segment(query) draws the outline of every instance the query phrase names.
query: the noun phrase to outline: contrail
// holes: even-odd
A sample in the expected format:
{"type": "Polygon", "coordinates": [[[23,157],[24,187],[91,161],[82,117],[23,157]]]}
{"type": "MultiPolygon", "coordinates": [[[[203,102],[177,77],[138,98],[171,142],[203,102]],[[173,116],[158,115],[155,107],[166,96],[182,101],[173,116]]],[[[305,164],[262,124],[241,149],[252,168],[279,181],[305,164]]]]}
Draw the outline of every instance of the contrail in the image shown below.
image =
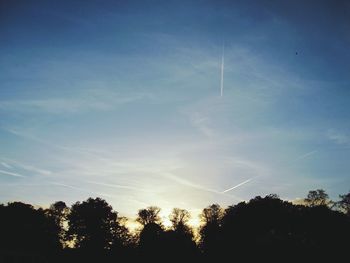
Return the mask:
{"type": "Polygon", "coordinates": [[[164,177],[172,180],[180,184],[197,189],[204,191],[210,192],[218,194],[220,194],[221,193],[213,189],[210,189],[192,182],[185,179],[179,177],[171,173],[166,173],[162,175],[164,176],[164,177]]]}
{"type": "Polygon", "coordinates": [[[4,162],[1,162],[2,166],[6,167],[8,169],[12,169],[12,167],[8,164],[4,162]]]}
{"type": "Polygon", "coordinates": [[[223,92],[224,78],[224,44],[223,47],[222,59],[221,64],[221,86],[220,84],[221,90],[221,97],[223,96],[223,92]]]}
{"type": "Polygon", "coordinates": [[[117,196],[104,193],[91,191],[83,188],[77,187],[70,185],[57,182],[53,182],[49,184],[52,185],[60,186],[64,187],[69,188],[71,189],[80,191],[99,196],[103,196],[111,198],[116,198],[117,196]]]}
{"type": "MultiPolygon", "coordinates": [[[[24,164],[12,159],[6,158],[2,158],[2,159],[7,161],[11,163],[12,165],[16,165],[28,171],[34,172],[37,173],[44,175],[48,175],[52,174],[52,172],[47,170],[42,169],[32,166],[24,164]]],[[[2,165],[7,164],[9,167],[10,165],[6,163],[1,163],[4,164],[2,165]]]]}
{"type": "Polygon", "coordinates": [[[316,153],[317,153],[317,150],[316,150],[309,152],[298,157],[293,161],[297,161],[303,159],[316,153]]]}
{"type": "MultiPolygon", "coordinates": [[[[214,189],[207,188],[203,186],[199,185],[185,179],[179,178],[178,176],[168,173],[165,176],[165,177],[175,181],[180,184],[200,190],[207,192],[210,192],[215,194],[228,196],[235,199],[239,201],[244,201],[242,198],[235,196],[231,194],[226,194],[226,192],[218,191],[214,189]]],[[[229,191],[228,189],[227,191],[229,191]]]]}
{"type": "Polygon", "coordinates": [[[221,193],[225,193],[241,186],[251,181],[252,179],[253,178],[249,179],[241,183],[239,183],[239,184],[232,187],[221,192],[221,193]]]}
{"type": "Polygon", "coordinates": [[[126,189],[138,191],[147,192],[146,190],[131,186],[124,185],[112,184],[107,183],[103,183],[92,181],[86,181],[87,183],[92,184],[98,185],[111,187],[115,188],[126,189]]]}
{"type": "Polygon", "coordinates": [[[3,171],[5,170],[0,170],[0,173],[16,177],[26,178],[24,177],[27,177],[20,174],[11,172],[3,171]]]}

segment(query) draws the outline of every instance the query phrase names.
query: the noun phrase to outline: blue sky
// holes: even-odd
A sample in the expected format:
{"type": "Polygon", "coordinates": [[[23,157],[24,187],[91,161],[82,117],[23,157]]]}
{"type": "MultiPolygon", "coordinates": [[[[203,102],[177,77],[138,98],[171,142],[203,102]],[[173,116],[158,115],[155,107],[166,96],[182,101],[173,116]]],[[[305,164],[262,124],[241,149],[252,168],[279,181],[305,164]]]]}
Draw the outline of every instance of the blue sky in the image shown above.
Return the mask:
{"type": "Polygon", "coordinates": [[[350,144],[350,51],[350,4],[342,1],[0,1],[0,202],[19,200],[45,206],[60,199],[69,203],[95,195],[104,198],[119,212],[128,216],[149,205],[159,205],[167,212],[175,206],[195,212],[211,203],[232,204],[259,195],[274,193],[291,200],[305,196],[308,190],[323,188],[334,198],[350,190],[349,162],[350,144]],[[223,42],[225,49],[224,94],[220,97],[220,71],[223,42]]]}

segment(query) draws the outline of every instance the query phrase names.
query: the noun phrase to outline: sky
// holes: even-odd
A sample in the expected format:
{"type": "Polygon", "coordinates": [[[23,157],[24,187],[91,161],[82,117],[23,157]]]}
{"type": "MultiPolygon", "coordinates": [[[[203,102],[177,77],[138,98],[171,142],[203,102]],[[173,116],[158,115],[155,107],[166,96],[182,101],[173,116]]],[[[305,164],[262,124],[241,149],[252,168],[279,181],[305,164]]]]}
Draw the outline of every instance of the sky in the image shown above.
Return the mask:
{"type": "Polygon", "coordinates": [[[154,205],[163,208],[163,218],[175,207],[185,208],[195,214],[208,205],[216,203],[226,206],[261,195],[274,193],[287,200],[306,197],[307,191],[322,188],[334,199],[350,190],[350,51],[350,5],[349,1],[158,1],[72,1],[0,0],[0,202],[21,201],[43,206],[61,200],[69,204],[98,196],[105,199],[122,215],[135,216],[139,209],[154,205]],[[221,76],[223,48],[225,48],[223,90],[221,97],[221,76]]]}

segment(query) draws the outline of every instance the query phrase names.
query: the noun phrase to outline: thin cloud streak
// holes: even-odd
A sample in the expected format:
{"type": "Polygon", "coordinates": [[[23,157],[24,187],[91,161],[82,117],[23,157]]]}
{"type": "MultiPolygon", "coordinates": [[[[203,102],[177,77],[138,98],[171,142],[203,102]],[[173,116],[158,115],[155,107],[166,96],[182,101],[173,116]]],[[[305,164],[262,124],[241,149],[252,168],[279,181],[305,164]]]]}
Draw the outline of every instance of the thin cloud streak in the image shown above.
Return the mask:
{"type": "Polygon", "coordinates": [[[31,165],[24,164],[18,161],[12,159],[6,158],[1,158],[3,159],[15,166],[17,166],[26,170],[32,172],[38,173],[42,175],[51,175],[52,173],[51,171],[35,167],[31,165]]]}
{"type": "Polygon", "coordinates": [[[221,97],[223,96],[224,80],[224,48],[225,48],[223,44],[223,51],[221,65],[221,84],[220,82],[221,86],[220,84],[221,90],[221,97]]]}
{"type": "Polygon", "coordinates": [[[17,173],[10,172],[2,170],[0,170],[0,173],[7,175],[9,175],[15,177],[23,178],[28,177],[17,173]]]}
{"type": "Polygon", "coordinates": [[[1,162],[1,165],[8,169],[13,169],[11,168],[13,167],[8,164],[4,162],[1,162]]]}
{"type": "Polygon", "coordinates": [[[240,183],[232,187],[221,192],[221,193],[225,193],[237,188],[251,181],[253,179],[251,178],[247,180],[242,182],[243,183],[240,183]]]}
{"type": "Polygon", "coordinates": [[[219,195],[228,197],[233,198],[239,201],[243,201],[243,199],[237,196],[230,194],[226,194],[227,191],[223,191],[223,192],[213,189],[205,187],[201,185],[197,184],[185,179],[179,177],[175,175],[171,174],[167,173],[169,174],[166,174],[166,178],[168,178],[182,185],[186,186],[199,190],[206,192],[208,192],[219,195]]]}
{"type": "Polygon", "coordinates": [[[109,160],[98,155],[90,151],[81,149],[58,145],[46,140],[40,139],[28,133],[18,131],[14,129],[10,129],[2,127],[1,128],[1,129],[19,137],[36,142],[50,147],[53,148],[64,151],[74,153],[78,153],[78,154],[96,158],[100,160],[101,161],[108,162],[109,160]]]}
{"type": "Polygon", "coordinates": [[[100,192],[96,192],[88,190],[83,188],[77,187],[71,185],[55,182],[49,183],[52,185],[60,186],[84,192],[91,194],[93,194],[99,196],[103,196],[112,198],[116,198],[118,196],[102,193],[100,192]]]}
{"type": "Polygon", "coordinates": [[[108,183],[103,183],[92,181],[86,181],[87,183],[97,185],[110,187],[115,188],[124,189],[133,190],[139,192],[150,192],[144,189],[139,188],[125,185],[112,184],[108,183]]]}
{"type": "Polygon", "coordinates": [[[167,173],[163,176],[174,181],[185,186],[191,187],[197,189],[208,192],[216,193],[216,194],[220,193],[220,192],[213,189],[207,188],[200,185],[192,182],[188,180],[181,178],[175,175],[170,173],[167,173]]]}
{"type": "Polygon", "coordinates": [[[309,152],[298,157],[293,161],[296,161],[301,160],[306,158],[318,152],[319,151],[315,150],[310,152],[309,152]]]}
{"type": "Polygon", "coordinates": [[[152,98],[152,94],[140,93],[129,94],[127,95],[121,94],[107,90],[102,90],[98,92],[95,90],[84,91],[84,95],[68,98],[55,98],[39,99],[17,100],[0,101],[0,109],[5,111],[20,112],[25,113],[42,112],[54,114],[73,113],[80,113],[90,111],[109,111],[114,110],[117,106],[141,100],[147,98],[152,98]]]}
{"type": "Polygon", "coordinates": [[[214,133],[214,131],[210,126],[210,120],[208,117],[202,116],[202,115],[198,113],[194,113],[191,117],[191,121],[193,126],[206,136],[209,137],[213,137],[214,133]]]}
{"type": "Polygon", "coordinates": [[[333,129],[332,129],[328,131],[327,135],[328,139],[332,141],[336,144],[341,145],[346,147],[350,147],[350,136],[347,134],[343,132],[338,131],[333,129]]]}

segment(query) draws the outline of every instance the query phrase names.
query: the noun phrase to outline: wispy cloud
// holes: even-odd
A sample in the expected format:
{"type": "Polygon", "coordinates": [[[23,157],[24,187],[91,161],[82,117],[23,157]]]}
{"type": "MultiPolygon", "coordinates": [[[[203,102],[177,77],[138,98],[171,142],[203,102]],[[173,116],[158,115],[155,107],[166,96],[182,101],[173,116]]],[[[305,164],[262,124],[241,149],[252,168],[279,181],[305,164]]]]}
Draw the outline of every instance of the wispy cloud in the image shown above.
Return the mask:
{"type": "MultiPolygon", "coordinates": [[[[100,153],[97,153],[95,149],[94,151],[87,149],[85,149],[77,147],[73,147],[62,145],[57,144],[51,141],[42,139],[34,135],[29,132],[23,131],[17,130],[19,129],[6,128],[2,127],[1,129],[7,132],[22,138],[36,142],[49,147],[63,151],[91,157],[97,159],[101,161],[109,162],[108,158],[101,157],[100,153]]],[[[41,172],[48,174],[52,172],[45,170],[36,168],[32,166],[26,165],[21,164],[17,162],[18,165],[22,165],[23,168],[34,169],[41,172]]],[[[17,161],[11,160],[15,163],[17,161]]]]}
{"type": "Polygon", "coordinates": [[[5,162],[1,162],[1,165],[8,169],[12,169],[12,166],[11,166],[5,162]]]}
{"type": "Polygon", "coordinates": [[[220,87],[220,93],[221,97],[223,96],[224,80],[224,44],[223,46],[223,51],[221,65],[221,72],[220,87]]]}
{"type": "Polygon", "coordinates": [[[141,93],[127,93],[129,94],[118,93],[114,91],[104,89],[96,90],[91,89],[86,91],[82,94],[78,94],[72,97],[58,98],[35,99],[21,100],[14,100],[0,101],[0,109],[4,111],[10,111],[27,113],[42,112],[54,114],[69,113],[78,113],[90,111],[107,111],[112,110],[121,105],[134,102],[146,98],[151,98],[151,94],[141,93]]]}
{"type": "Polygon", "coordinates": [[[14,177],[25,178],[26,176],[16,173],[12,172],[9,172],[4,170],[0,170],[0,173],[3,174],[8,175],[14,177]]]}
{"type": "Polygon", "coordinates": [[[146,190],[141,188],[126,185],[122,185],[107,183],[91,181],[86,181],[87,183],[92,184],[103,186],[112,187],[112,188],[125,189],[131,190],[139,192],[150,192],[146,190]]]}
{"type": "Polygon", "coordinates": [[[204,116],[197,112],[195,112],[195,113],[191,115],[191,121],[194,127],[196,128],[202,133],[208,137],[212,137],[214,134],[215,133],[213,128],[211,127],[209,118],[204,116]]]}
{"type": "Polygon", "coordinates": [[[57,182],[53,182],[49,184],[53,185],[60,186],[84,192],[95,195],[99,196],[112,197],[114,198],[117,197],[117,196],[105,193],[92,191],[84,188],[78,187],[64,183],[57,182]]]}
{"type": "Polygon", "coordinates": [[[186,179],[180,177],[171,173],[164,173],[163,176],[176,182],[182,185],[208,192],[215,193],[220,193],[220,192],[213,189],[207,188],[199,184],[197,184],[186,179]]]}
{"type": "Polygon", "coordinates": [[[232,157],[230,157],[224,158],[224,161],[232,165],[233,167],[244,168],[251,170],[255,177],[258,177],[266,175],[270,172],[269,171],[268,167],[265,166],[267,165],[263,165],[260,163],[240,158],[241,157],[234,156],[232,157]]]}
{"type": "Polygon", "coordinates": [[[227,194],[227,192],[244,184],[253,179],[250,179],[230,189],[223,191],[221,191],[210,188],[204,186],[193,182],[189,180],[185,179],[173,174],[169,173],[165,174],[166,178],[173,180],[175,182],[188,187],[202,191],[207,192],[218,195],[223,196],[225,196],[236,199],[238,201],[243,201],[243,199],[242,198],[235,195],[229,194],[227,194]]]}
{"type": "Polygon", "coordinates": [[[32,134],[25,131],[21,131],[17,129],[7,128],[2,127],[2,131],[3,130],[9,133],[25,139],[33,141],[44,145],[49,146],[54,148],[63,150],[67,150],[64,146],[58,145],[53,143],[49,141],[44,140],[33,135],[32,134]]]}
{"type": "Polygon", "coordinates": [[[317,150],[313,150],[313,151],[303,154],[297,157],[294,161],[296,161],[304,159],[312,155],[313,155],[318,152],[317,150]]]}
{"type": "Polygon", "coordinates": [[[333,129],[332,129],[327,132],[327,136],[330,140],[339,145],[348,146],[350,146],[350,135],[343,132],[337,131],[333,129]]]}
{"type": "Polygon", "coordinates": [[[16,166],[25,170],[32,172],[38,173],[44,175],[51,175],[52,173],[51,171],[44,169],[36,167],[31,165],[25,164],[15,160],[7,158],[1,158],[3,159],[10,163],[11,163],[12,166],[9,166],[9,164],[5,163],[10,167],[15,166],[16,166]]]}

